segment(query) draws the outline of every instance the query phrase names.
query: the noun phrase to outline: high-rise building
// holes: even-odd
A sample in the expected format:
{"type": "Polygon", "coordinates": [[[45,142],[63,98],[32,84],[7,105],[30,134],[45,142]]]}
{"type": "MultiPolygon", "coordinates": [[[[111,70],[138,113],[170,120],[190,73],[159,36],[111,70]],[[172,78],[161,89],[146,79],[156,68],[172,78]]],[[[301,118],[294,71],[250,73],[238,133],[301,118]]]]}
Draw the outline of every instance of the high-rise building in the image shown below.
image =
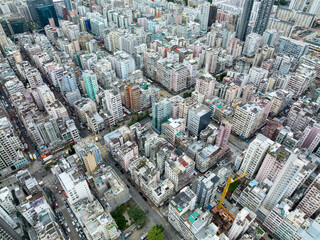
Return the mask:
{"type": "Polygon", "coordinates": [[[248,148],[246,151],[246,153],[239,171],[240,174],[246,173],[249,178],[254,176],[254,175],[258,170],[270,147],[274,142],[264,136],[260,134],[258,134],[256,138],[250,143],[248,148]]]}
{"type": "Polygon", "coordinates": [[[205,129],[210,122],[211,115],[211,111],[207,106],[200,104],[199,104],[189,110],[188,117],[187,129],[189,130],[192,135],[197,136],[198,136],[203,129],[205,129]]]}
{"type": "Polygon", "coordinates": [[[213,198],[214,196],[220,180],[218,176],[217,176],[212,172],[208,171],[203,175],[199,177],[194,181],[193,186],[193,190],[195,194],[196,192],[197,197],[197,201],[201,206],[205,208],[206,207],[213,202],[213,198]]]}
{"type": "Polygon", "coordinates": [[[171,112],[171,102],[167,99],[165,99],[161,101],[153,104],[152,107],[152,124],[154,128],[161,132],[161,130],[162,124],[166,122],[170,118],[171,112]]]}
{"type": "Polygon", "coordinates": [[[248,0],[246,1],[245,2],[242,11],[240,20],[236,33],[237,38],[241,40],[241,41],[245,41],[246,36],[247,34],[248,26],[252,9],[254,1],[255,0],[248,0]]]}
{"type": "Polygon", "coordinates": [[[262,116],[264,115],[268,115],[268,110],[270,111],[269,107],[261,105],[255,102],[247,102],[249,103],[240,104],[236,109],[235,114],[233,120],[233,127],[232,129],[234,133],[245,138],[252,136],[255,131],[264,123],[265,119],[266,118],[262,116]]]}
{"type": "Polygon", "coordinates": [[[215,79],[211,74],[208,73],[204,74],[196,79],[196,85],[195,90],[200,93],[204,95],[206,99],[213,97],[213,96],[215,85],[216,80],[215,79]]]}
{"type": "Polygon", "coordinates": [[[208,27],[209,18],[210,8],[210,3],[207,2],[199,6],[201,13],[200,23],[200,27],[202,31],[206,31],[207,33],[208,27]]]}
{"type": "Polygon", "coordinates": [[[246,232],[248,228],[255,219],[256,218],[256,214],[249,210],[248,208],[244,207],[237,215],[229,231],[228,236],[230,240],[234,240],[241,236],[246,232]]]}
{"type": "Polygon", "coordinates": [[[43,80],[41,76],[39,71],[35,68],[31,67],[29,67],[25,69],[25,77],[29,84],[31,88],[34,88],[43,84],[43,80]]]}
{"type": "Polygon", "coordinates": [[[129,108],[135,112],[137,112],[141,111],[142,108],[141,103],[141,92],[140,88],[136,85],[127,85],[125,88],[125,95],[128,99],[127,100],[127,104],[128,108],[129,108]]]}
{"type": "Polygon", "coordinates": [[[65,5],[67,10],[70,11],[72,10],[72,0],[64,0],[65,5]]]}
{"type": "Polygon", "coordinates": [[[229,138],[231,133],[232,125],[232,124],[225,119],[221,122],[219,130],[219,132],[216,143],[216,145],[222,149],[221,152],[221,154],[224,153],[229,150],[229,138]]]}
{"type": "Polygon", "coordinates": [[[96,98],[96,95],[99,90],[99,88],[96,75],[92,70],[85,70],[83,73],[83,78],[86,90],[86,92],[89,98],[94,99],[96,98]]]}
{"type": "Polygon", "coordinates": [[[273,5],[275,0],[262,0],[259,7],[258,14],[253,31],[258,34],[262,35],[265,30],[266,30],[267,26],[270,16],[273,5]]]}
{"type": "Polygon", "coordinates": [[[68,72],[67,71],[63,72],[63,75],[61,83],[61,90],[66,93],[74,91],[76,89],[78,89],[77,84],[77,82],[75,76],[72,72],[68,72]]]}
{"type": "Polygon", "coordinates": [[[80,172],[74,169],[69,168],[69,169],[62,173],[58,175],[58,179],[64,191],[68,198],[68,201],[71,205],[79,201],[79,200],[87,198],[93,200],[93,195],[92,195],[87,182],[85,178],[80,174],[80,172]]]}
{"type": "Polygon", "coordinates": [[[175,156],[175,159],[171,159],[165,162],[165,178],[169,179],[174,185],[175,187],[175,191],[178,191],[192,182],[194,174],[195,167],[195,163],[191,158],[186,155],[182,155],[184,156],[178,156],[180,157],[175,156]]]}
{"type": "Polygon", "coordinates": [[[184,132],[186,127],[186,120],[183,118],[174,119],[169,117],[168,122],[162,124],[162,131],[163,135],[171,144],[175,144],[176,135],[180,132],[184,132]]]}
{"type": "Polygon", "coordinates": [[[278,41],[275,47],[275,53],[280,54],[280,53],[287,54],[299,60],[302,56],[308,53],[309,45],[305,42],[290,38],[289,37],[281,36],[278,41]]]}
{"type": "Polygon", "coordinates": [[[120,92],[114,89],[112,90],[107,90],[105,91],[105,95],[102,101],[103,108],[108,110],[110,113],[112,117],[112,122],[110,122],[111,125],[115,124],[120,120],[123,118],[123,113],[122,108],[121,97],[120,92]]]}
{"type": "Polygon", "coordinates": [[[38,23],[42,28],[49,24],[49,18],[53,18],[55,22],[56,27],[57,26],[59,25],[53,2],[52,0],[27,0],[27,4],[32,18],[34,22],[38,23]]]}
{"type": "Polygon", "coordinates": [[[303,161],[300,160],[295,153],[291,153],[291,154],[285,164],[272,186],[267,195],[263,203],[266,209],[270,210],[271,211],[279,202],[286,193],[292,181],[293,181],[304,165],[303,161]]]}
{"type": "Polygon", "coordinates": [[[243,54],[248,57],[253,57],[258,49],[259,49],[261,41],[261,35],[256,33],[250,33],[246,38],[243,50],[243,54]]]}

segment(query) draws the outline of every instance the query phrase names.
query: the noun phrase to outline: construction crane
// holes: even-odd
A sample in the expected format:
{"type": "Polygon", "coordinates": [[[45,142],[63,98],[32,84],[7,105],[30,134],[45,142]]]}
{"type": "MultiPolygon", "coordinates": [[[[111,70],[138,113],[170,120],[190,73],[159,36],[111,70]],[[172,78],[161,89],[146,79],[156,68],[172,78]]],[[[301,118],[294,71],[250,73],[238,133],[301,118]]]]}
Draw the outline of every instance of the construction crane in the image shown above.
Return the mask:
{"type": "Polygon", "coordinates": [[[243,174],[238,177],[234,179],[232,179],[232,175],[229,175],[227,182],[225,186],[219,202],[217,206],[218,209],[224,208],[226,210],[223,206],[223,204],[224,200],[229,188],[230,184],[235,182],[240,179],[246,176],[247,174],[245,173],[243,174]]]}

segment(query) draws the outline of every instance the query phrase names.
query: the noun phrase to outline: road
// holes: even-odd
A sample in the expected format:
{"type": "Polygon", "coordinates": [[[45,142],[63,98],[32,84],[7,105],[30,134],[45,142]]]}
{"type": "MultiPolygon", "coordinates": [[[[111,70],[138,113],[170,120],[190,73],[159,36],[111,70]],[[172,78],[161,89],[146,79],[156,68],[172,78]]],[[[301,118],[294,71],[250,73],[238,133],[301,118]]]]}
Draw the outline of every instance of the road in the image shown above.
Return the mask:
{"type": "MultiPolygon", "coordinates": [[[[163,226],[164,228],[164,235],[165,239],[172,240],[177,240],[180,238],[175,234],[177,234],[176,230],[163,218],[161,214],[148,203],[143,199],[139,193],[139,192],[136,187],[130,187],[130,193],[132,197],[132,198],[137,204],[146,214],[147,218],[147,222],[153,226],[159,224],[163,226]]],[[[109,156],[108,158],[104,159],[107,165],[111,166],[121,178],[127,185],[131,185],[130,184],[126,175],[121,173],[119,169],[118,168],[114,166],[114,160],[109,156]]]]}

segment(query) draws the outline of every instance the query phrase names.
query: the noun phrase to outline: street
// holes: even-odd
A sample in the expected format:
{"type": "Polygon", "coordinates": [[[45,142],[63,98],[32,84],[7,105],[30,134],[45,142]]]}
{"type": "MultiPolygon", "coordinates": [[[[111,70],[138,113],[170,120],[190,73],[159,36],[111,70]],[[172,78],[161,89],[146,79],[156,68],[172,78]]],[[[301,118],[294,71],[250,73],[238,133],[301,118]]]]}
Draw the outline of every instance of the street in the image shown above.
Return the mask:
{"type": "MultiPolygon", "coordinates": [[[[176,235],[176,231],[167,221],[159,212],[159,211],[154,208],[142,198],[142,197],[139,193],[136,186],[134,187],[130,187],[130,193],[132,197],[132,198],[142,210],[146,213],[147,219],[147,225],[149,224],[151,227],[158,224],[162,225],[164,228],[164,235],[165,239],[172,240],[176,240],[181,239],[176,235]]],[[[130,183],[127,178],[125,174],[122,174],[118,168],[114,165],[115,161],[110,157],[109,157],[105,159],[105,162],[114,169],[124,182],[125,184],[130,185],[130,183]]],[[[147,231],[150,229],[146,229],[143,231],[147,231]]],[[[133,238],[128,238],[131,239],[135,239],[133,238]]]]}

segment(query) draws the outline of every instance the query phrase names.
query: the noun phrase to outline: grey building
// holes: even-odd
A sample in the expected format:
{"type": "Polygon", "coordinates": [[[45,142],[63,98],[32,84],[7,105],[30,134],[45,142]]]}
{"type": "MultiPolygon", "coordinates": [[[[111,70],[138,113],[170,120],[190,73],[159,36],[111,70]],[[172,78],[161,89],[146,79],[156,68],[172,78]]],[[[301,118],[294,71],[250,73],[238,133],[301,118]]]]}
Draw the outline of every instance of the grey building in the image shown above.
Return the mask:
{"type": "Polygon", "coordinates": [[[256,20],[253,32],[257,33],[261,35],[262,35],[265,30],[266,30],[269,18],[270,18],[271,11],[275,0],[262,0],[260,4],[257,16],[258,16],[256,20]]]}
{"type": "Polygon", "coordinates": [[[210,172],[207,172],[202,176],[195,180],[193,184],[193,191],[196,193],[197,197],[197,202],[204,208],[213,202],[213,198],[219,182],[219,177],[214,174],[215,173],[208,171],[210,172]]]}
{"type": "Polygon", "coordinates": [[[199,135],[200,132],[207,127],[210,122],[211,112],[211,111],[207,106],[200,104],[199,104],[189,110],[188,119],[188,123],[187,128],[190,132],[191,134],[195,136],[199,135]]]}
{"type": "Polygon", "coordinates": [[[245,1],[243,9],[239,23],[237,29],[236,34],[237,38],[241,40],[241,41],[245,41],[245,39],[247,34],[248,26],[252,9],[254,1],[255,0],[249,0],[245,1]]]}

